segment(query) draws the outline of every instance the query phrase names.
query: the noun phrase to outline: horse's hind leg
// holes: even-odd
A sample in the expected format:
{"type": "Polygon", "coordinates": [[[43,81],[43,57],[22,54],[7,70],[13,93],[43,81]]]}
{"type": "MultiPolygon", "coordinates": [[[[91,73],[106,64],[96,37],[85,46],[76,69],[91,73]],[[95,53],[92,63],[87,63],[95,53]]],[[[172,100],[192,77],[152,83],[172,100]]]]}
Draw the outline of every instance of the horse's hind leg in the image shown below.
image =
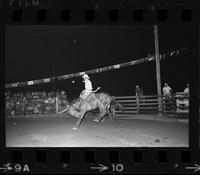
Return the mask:
{"type": "Polygon", "coordinates": [[[110,106],[111,108],[110,103],[106,108],[108,114],[111,120],[113,121],[113,116],[110,111],[110,106]]]}
{"type": "Polygon", "coordinates": [[[101,109],[100,107],[100,112],[99,116],[93,121],[97,122],[101,121],[101,120],[104,116],[106,114],[106,110],[105,109],[101,109]]]}
{"type": "Polygon", "coordinates": [[[80,125],[82,122],[85,115],[85,112],[78,120],[76,124],[74,125],[76,126],[71,129],[76,130],[80,127],[80,125]]]}
{"type": "Polygon", "coordinates": [[[79,128],[80,124],[83,119],[83,117],[81,117],[81,119],[80,117],[75,125],[76,126],[71,129],[76,130],[79,128]]]}

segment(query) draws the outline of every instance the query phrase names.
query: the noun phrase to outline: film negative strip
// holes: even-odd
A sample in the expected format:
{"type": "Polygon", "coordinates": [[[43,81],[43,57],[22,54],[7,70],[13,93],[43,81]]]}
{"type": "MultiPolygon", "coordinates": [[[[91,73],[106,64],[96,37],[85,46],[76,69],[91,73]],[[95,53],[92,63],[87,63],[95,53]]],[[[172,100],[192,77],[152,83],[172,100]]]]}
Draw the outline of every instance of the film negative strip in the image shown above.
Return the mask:
{"type": "Polygon", "coordinates": [[[123,174],[146,173],[200,173],[200,134],[199,79],[199,29],[200,5],[198,1],[174,1],[152,2],[122,0],[105,1],[39,0],[0,0],[0,66],[1,108],[0,127],[0,173],[36,173],[95,174],[107,173],[112,174],[119,173],[123,174]]]}

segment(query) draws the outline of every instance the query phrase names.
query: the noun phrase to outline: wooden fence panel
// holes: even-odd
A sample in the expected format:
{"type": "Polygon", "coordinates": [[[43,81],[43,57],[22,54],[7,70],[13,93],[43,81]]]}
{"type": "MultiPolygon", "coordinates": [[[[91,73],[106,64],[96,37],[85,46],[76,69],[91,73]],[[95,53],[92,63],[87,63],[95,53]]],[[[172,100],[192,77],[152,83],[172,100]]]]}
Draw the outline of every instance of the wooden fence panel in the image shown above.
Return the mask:
{"type": "Polygon", "coordinates": [[[168,114],[180,112],[182,111],[186,113],[189,108],[190,107],[184,106],[183,110],[180,106],[177,106],[177,99],[180,100],[184,100],[188,98],[189,97],[185,97],[177,98],[175,96],[171,96],[171,99],[167,101],[165,100],[165,96],[153,95],[149,95],[147,96],[142,96],[139,98],[135,96],[127,96],[115,97],[115,100],[124,106],[125,110],[126,111],[121,111],[115,110],[115,115],[117,116],[122,115],[127,116],[127,115],[148,113],[157,114],[159,113],[159,107],[158,98],[161,97],[162,97],[162,113],[164,113],[168,114]]]}
{"type": "Polygon", "coordinates": [[[157,105],[158,107],[158,103],[139,103],[140,106],[153,106],[157,105]]]}
{"type": "Polygon", "coordinates": [[[136,100],[116,100],[117,102],[122,103],[136,103],[138,101],[136,100]]]}
{"type": "Polygon", "coordinates": [[[114,96],[115,100],[122,99],[136,99],[136,96],[117,96],[119,97],[115,97],[114,96]]]}

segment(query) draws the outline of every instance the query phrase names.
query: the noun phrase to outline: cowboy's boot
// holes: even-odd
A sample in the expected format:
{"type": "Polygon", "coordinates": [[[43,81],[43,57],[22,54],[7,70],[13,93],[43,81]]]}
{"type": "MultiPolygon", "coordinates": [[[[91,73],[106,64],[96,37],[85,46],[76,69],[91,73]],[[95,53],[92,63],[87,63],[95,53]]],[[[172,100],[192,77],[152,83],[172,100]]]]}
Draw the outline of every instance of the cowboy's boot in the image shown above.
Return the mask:
{"type": "Polygon", "coordinates": [[[79,105],[77,110],[80,112],[82,110],[80,109],[83,99],[81,97],[79,105]]]}

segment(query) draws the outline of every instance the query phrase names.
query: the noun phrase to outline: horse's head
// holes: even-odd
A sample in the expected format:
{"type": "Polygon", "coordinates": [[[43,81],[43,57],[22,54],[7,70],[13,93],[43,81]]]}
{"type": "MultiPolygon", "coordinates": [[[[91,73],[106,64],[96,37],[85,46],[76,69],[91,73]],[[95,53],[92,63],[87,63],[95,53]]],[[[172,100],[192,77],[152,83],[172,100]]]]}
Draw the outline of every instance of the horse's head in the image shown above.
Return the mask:
{"type": "Polygon", "coordinates": [[[69,111],[70,107],[70,105],[68,103],[66,106],[66,110],[69,111]]]}
{"type": "Polygon", "coordinates": [[[66,108],[57,113],[60,114],[61,114],[65,112],[66,113],[68,113],[70,108],[70,105],[68,103],[65,107],[66,108]]]}

